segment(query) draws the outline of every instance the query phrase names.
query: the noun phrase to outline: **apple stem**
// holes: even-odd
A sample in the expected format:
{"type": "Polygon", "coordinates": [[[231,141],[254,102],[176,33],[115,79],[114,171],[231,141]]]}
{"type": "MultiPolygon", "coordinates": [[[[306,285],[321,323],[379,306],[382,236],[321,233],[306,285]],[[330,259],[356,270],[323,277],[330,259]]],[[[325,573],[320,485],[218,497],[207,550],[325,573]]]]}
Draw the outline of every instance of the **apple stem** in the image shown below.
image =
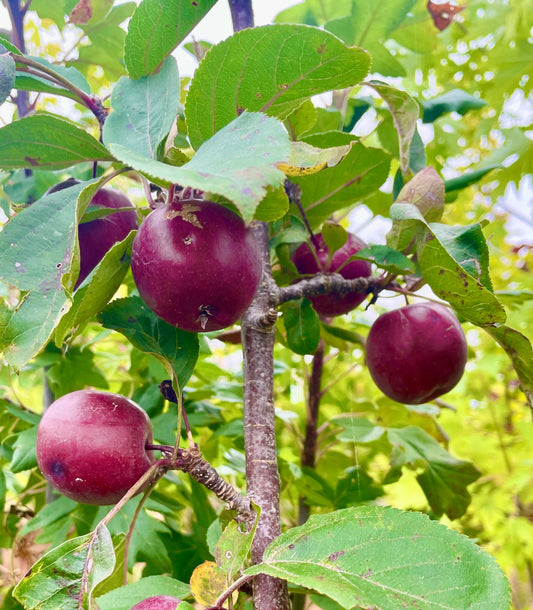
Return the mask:
{"type": "Polygon", "coordinates": [[[313,247],[314,254],[320,249],[318,241],[312,230],[306,214],[301,202],[301,190],[299,186],[289,180],[285,180],[285,189],[290,200],[295,203],[300,213],[306,229],[309,234],[313,247]]]}
{"type": "Polygon", "coordinates": [[[128,558],[129,548],[135,525],[141,510],[153,489],[157,483],[158,479],[155,479],[144,492],[142,497],[137,507],[130,523],[128,529],[124,543],[124,555],[123,578],[123,586],[127,585],[128,569],[128,558]]]}
{"type": "MultiPolygon", "coordinates": [[[[20,71],[25,71],[43,76],[57,85],[66,89],[75,96],[76,100],[90,110],[96,118],[101,126],[103,125],[107,116],[107,111],[100,99],[84,92],[52,69],[37,62],[26,56],[10,53],[17,64],[21,64],[28,67],[19,68],[20,71]]],[[[58,91],[59,96],[62,91],[58,91]]]]}
{"type": "Polygon", "coordinates": [[[140,491],[144,485],[151,481],[149,492],[156,483],[171,465],[169,460],[162,459],[157,461],[149,467],[142,477],[133,485],[119,501],[104,517],[97,525],[93,532],[89,542],[88,549],[80,584],[80,591],[78,599],[78,610],[82,610],[84,597],[87,592],[88,579],[93,563],[91,552],[98,535],[100,528],[106,527],[109,523],[122,509],[126,503],[140,491]]]}
{"type": "Polygon", "coordinates": [[[167,203],[170,204],[173,202],[175,195],[176,188],[176,184],[172,183],[169,188],[168,190],[167,203]]]}
{"type": "Polygon", "coordinates": [[[145,447],[146,450],[156,450],[160,451],[164,454],[172,454],[173,448],[173,446],[167,445],[150,444],[146,444],[145,447]]]}
{"type": "MultiPolygon", "coordinates": [[[[195,444],[191,429],[185,409],[184,409],[181,391],[179,397],[177,395],[172,384],[172,380],[163,380],[159,386],[160,391],[163,397],[170,402],[178,405],[185,428],[189,444],[189,448],[195,447],[195,444]]],[[[175,458],[177,455],[177,448],[179,444],[180,435],[178,433],[176,443],[172,457],[175,458]]]]}

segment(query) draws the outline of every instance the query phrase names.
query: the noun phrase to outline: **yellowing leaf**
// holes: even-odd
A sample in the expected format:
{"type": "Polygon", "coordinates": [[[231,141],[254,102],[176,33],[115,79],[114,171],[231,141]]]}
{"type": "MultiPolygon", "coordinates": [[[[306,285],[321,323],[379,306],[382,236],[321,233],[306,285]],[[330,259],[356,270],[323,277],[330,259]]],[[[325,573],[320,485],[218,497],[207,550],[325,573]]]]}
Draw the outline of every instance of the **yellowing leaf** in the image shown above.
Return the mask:
{"type": "Polygon", "coordinates": [[[351,148],[351,144],[323,149],[315,147],[307,143],[306,142],[291,142],[290,156],[288,162],[278,164],[278,168],[282,170],[287,176],[302,176],[316,173],[327,167],[332,167],[336,165],[347,155],[351,148]]]}
{"type": "Polygon", "coordinates": [[[192,594],[197,602],[205,606],[212,606],[227,587],[227,583],[225,573],[219,568],[215,562],[206,561],[195,568],[191,576],[190,583],[192,594]]]}

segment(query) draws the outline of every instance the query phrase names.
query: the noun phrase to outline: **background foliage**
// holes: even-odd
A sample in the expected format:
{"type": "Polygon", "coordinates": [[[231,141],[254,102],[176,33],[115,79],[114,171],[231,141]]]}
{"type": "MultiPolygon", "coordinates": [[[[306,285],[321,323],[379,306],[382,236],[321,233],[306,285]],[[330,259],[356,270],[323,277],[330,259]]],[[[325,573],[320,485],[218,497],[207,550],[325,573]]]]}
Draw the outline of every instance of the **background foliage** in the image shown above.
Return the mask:
{"type": "MultiPolygon", "coordinates": [[[[49,142],[53,118],[43,112],[32,116],[32,154],[43,159],[41,170],[30,172],[11,144],[25,131],[9,121],[18,111],[10,98],[1,108],[6,126],[0,131],[1,207],[5,219],[42,196],[48,187],[67,175],[91,179],[90,163],[71,164],[74,150],[82,160],[109,162],[113,157],[144,172],[161,185],[184,179],[197,188],[194,173],[221,163],[215,133],[227,144],[222,127],[237,117],[239,99],[247,109],[283,119],[292,139],[322,148],[354,144],[342,162],[314,174],[293,175],[314,229],[331,214],[371,243],[384,245],[392,218],[400,218],[391,205],[401,188],[401,178],[432,165],[444,179],[446,202],[443,222],[449,225],[482,225],[494,294],[505,307],[508,325],[533,341],[532,120],[531,64],[531,0],[511,3],[470,0],[447,27],[440,32],[422,0],[387,0],[376,6],[361,0],[317,2],[309,0],[282,11],[274,20],[285,27],[261,36],[262,48],[248,60],[261,62],[268,74],[275,53],[286,39],[294,41],[287,56],[298,56],[299,24],[324,27],[312,34],[329,42],[328,32],[371,53],[373,84],[343,89],[365,77],[365,55],[358,49],[345,52],[360,57],[359,73],[342,76],[343,57],[329,65],[332,85],[285,98],[264,84],[265,98],[252,106],[246,82],[213,78],[221,56],[232,56],[232,47],[255,47],[257,34],[243,33],[217,46],[201,65],[193,81],[182,76],[178,92],[175,61],[168,58],[159,73],[158,91],[168,91],[144,140],[124,141],[121,122],[107,120],[102,144],[81,134],[98,136],[93,115],[64,91],[33,75],[17,72],[15,87],[42,93],[30,97],[32,108],[61,115],[56,139],[66,146],[60,155],[40,154],[38,136],[49,142]],[[157,146],[170,127],[176,114],[191,124],[186,141],[183,128],[166,153],[164,169],[157,146]],[[214,116],[206,115],[202,95],[212,86],[214,116]],[[312,103],[304,99],[333,87],[338,91],[312,103]],[[414,138],[402,136],[421,110],[414,138]],[[181,168],[192,152],[189,144],[198,151],[190,165],[181,168]],[[355,167],[362,178],[348,184],[355,167]]],[[[531,463],[533,440],[530,409],[508,356],[493,337],[464,318],[470,353],[467,370],[460,384],[442,400],[416,407],[391,402],[375,388],[364,365],[364,338],[378,312],[402,304],[393,294],[385,294],[372,309],[361,309],[321,325],[308,307],[288,303],[277,325],[275,388],[284,527],[296,526],[306,512],[321,514],[366,502],[424,512],[473,539],[496,558],[511,582],[515,609],[533,605],[533,506],[531,463]],[[315,468],[300,464],[312,359],[320,336],[325,344],[318,450],[315,468]],[[305,333],[296,334],[294,319],[305,318],[305,333]]],[[[130,395],[149,412],[157,441],[172,445],[178,418],[159,393],[166,355],[146,345],[146,326],[128,343],[120,333],[120,307],[130,307],[134,287],[130,273],[117,267],[128,244],[107,262],[115,277],[102,301],[82,293],[54,331],[55,317],[66,301],[60,284],[47,322],[25,328],[24,340],[9,316],[22,291],[29,291],[24,305],[31,313],[42,309],[41,268],[30,260],[26,286],[6,276],[6,257],[0,271],[2,349],[8,363],[0,364],[1,496],[4,503],[1,543],[3,608],[18,608],[10,589],[45,549],[92,531],[107,509],[77,504],[63,497],[47,504],[44,482],[35,465],[36,426],[44,402],[86,385],[130,395]],[[121,298],[95,319],[116,288],[121,298]],[[10,357],[10,346],[16,338],[20,350],[10,357]]],[[[82,91],[108,95],[112,109],[121,110],[121,92],[140,104],[153,96],[142,77],[157,68],[215,2],[198,2],[198,12],[171,34],[147,44],[164,3],[94,3],[91,17],[72,10],[77,3],[33,0],[26,22],[27,53],[43,58],[82,91]],[[115,82],[127,74],[140,80],[115,82]],[[133,16],[128,35],[122,27],[133,16]]],[[[101,607],[117,608],[109,592],[121,583],[122,568],[160,593],[162,573],[187,584],[196,565],[212,560],[220,526],[216,518],[220,507],[201,486],[182,474],[168,473],[140,513],[127,557],[119,549],[138,500],[132,500],[108,528],[118,554],[112,577],[100,586],[101,607]]],[[[201,451],[225,478],[244,490],[241,350],[226,334],[200,337],[198,361],[185,389],[185,406],[201,451]]],[[[223,184],[212,178],[207,190],[232,200],[245,218],[261,217],[272,222],[272,251],[277,281],[289,282],[288,245],[306,238],[301,224],[287,222],[288,200],[275,190],[278,168],[256,159],[265,180],[253,197],[231,169],[242,151],[230,146],[226,158],[229,174],[223,184]]],[[[59,194],[48,201],[55,214],[33,205],[36,222],[73,223],[90,201],[71,202],[59,194]]],[[[145,203],[139,183],[122,174],[113,181],[142,207],[145,203]]],[[[278,140],[271,153],[289,168],[301,167],[278,140]]],[[[297,80],[305,68],[288,61],[284,78],[297,80]]],[[[522,384],[533,376],[524,347],[522,384]]],[[[190,362],[172,362],[185,379],[191,374],[190,362]]],[[[218,40],[188,44],[197,55],[218,40]]],[[[254,114],[242,116],[232,128],[250,129],[241,122],[257,120],[254,114]]],[[[112,273],[101,270],[104,285],[112,273]]],[[[271,137],[280,126],[272,120],[271,137]]]]}

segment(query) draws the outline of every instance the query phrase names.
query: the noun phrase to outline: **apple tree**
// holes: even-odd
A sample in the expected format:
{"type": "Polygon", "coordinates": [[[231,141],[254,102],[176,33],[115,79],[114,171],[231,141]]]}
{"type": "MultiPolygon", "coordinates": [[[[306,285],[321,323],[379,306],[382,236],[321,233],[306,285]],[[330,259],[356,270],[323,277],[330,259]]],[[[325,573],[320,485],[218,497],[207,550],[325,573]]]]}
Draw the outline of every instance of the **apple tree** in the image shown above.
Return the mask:
{"type": "Polygon", "coordinates": [[[533,582],[531,464],[533,389],[531,241],[527,212],[512,207],[512,189],[527,198],[532,154],[529,113],[531,49],[527,19],[532,0],[513,7],[477,0],[462,4],[415,0],[300,2],[281,11],[270,25],[255,26],[251,0],[228,0],[234,34],[216,43],[195,38],[195,29],[224,3],[213,0],[74,1],[4,0],[11,28],[0,35],[0,175],[2,223],[0,234],[0,398],[2,531],[1,608],[131,610],[221,608],[486,608],[527,607],[533,582]],[[191,77],[180,75],[179,53],[187,50],[198,64],[191,77]]]}

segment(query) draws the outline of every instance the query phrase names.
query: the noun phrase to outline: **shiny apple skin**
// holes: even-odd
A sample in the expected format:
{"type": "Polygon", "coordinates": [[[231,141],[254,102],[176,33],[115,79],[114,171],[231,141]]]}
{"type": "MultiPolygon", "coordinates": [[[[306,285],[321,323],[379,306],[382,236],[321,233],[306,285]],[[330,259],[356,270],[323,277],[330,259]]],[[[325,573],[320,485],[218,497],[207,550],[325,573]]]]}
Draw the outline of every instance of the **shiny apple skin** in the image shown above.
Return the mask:
{"type": "MultiPolygon", "coordinates": [[[[347,259],[366,247],[366,243],[354,235],[349,233],[346,243],[334,253],[328,265],[329,249],[320,233],[315,236],[319,248],[315,250],[319,265],[309,245],[305,243],[299,246],[292,255],[292,261],[295,265],[299,273],[307,275],[322,272],[330,273],[337,272],[345,279],[353,279],[361,277],[369,277],[371,273],[371,265],[367,261],[359,260],[354,260],[344,264],[347,259]]],[[[313,297],[309,298],[316,312],[322,317],[332,317],[345,314],[354,309],[365,300],[367,295],[362,293],[351,293],[343,296],[332,294],[313,297]]]]}
{"type": "Polygon", "coordinates": [[[373,324],[367,339],[366,352],[366,361],[372,378],[381,391],[390,398],[399,402],[410,404],[420,404],[434,399],[448,392],[456,386],[463,374],[467,359],[467,344],[463,330],[455,314],[448,308],[440,304],[427,302],[412,304],[383,314],[373,324]]]}
{"type": "Polygon", "coordinates": [[[132,607],[131,610],[175,610],[181,601],[181,599],[170,596],[161,595],[148,598],[139,602],[132,607]]]}
{"type": "Polygon", "coordinates": [[[252,233],[238,215],[218,204],[212,202],[195,200],[183,200],[156,209],[147,216],[136,235],[132,249],[132,270],[135,283],[141,296],[149,308],[164,320],[173,325],[189,332],[205,332],[218,330],[232,325],[240,318],[251,302],[259,283],[261,275],[261,260],[259,248],[252,233]]]}
{"type": "Polygon", "coordinates": [[[94,390],[78,390],[61,397],[51,404],[44,413],[38,428],[36,452],[39,468],[49,483],[64,495],[80,503],[103,505],[115,504],[155,461],[154,452],[145,450],[145,445],[152,442],[152,426],[147,414],[140,406],[123,396],[94,390]]]}
{"type": "Polygon", "coordinates": [[[81,223],[78,228],[78,236],[80,251],[80,272],[75,285],[75,289],[80,285],[103,258],[109,249],[116,243],[125,239],[129,232],[138,228],[137,214],[130,200],[122,193],[114,189],[102,188],[96,193],[91,202],[91,206],[106,208],[122,208],[129,207],[132,211],[122,211],[85,223],[81,223]]]}

